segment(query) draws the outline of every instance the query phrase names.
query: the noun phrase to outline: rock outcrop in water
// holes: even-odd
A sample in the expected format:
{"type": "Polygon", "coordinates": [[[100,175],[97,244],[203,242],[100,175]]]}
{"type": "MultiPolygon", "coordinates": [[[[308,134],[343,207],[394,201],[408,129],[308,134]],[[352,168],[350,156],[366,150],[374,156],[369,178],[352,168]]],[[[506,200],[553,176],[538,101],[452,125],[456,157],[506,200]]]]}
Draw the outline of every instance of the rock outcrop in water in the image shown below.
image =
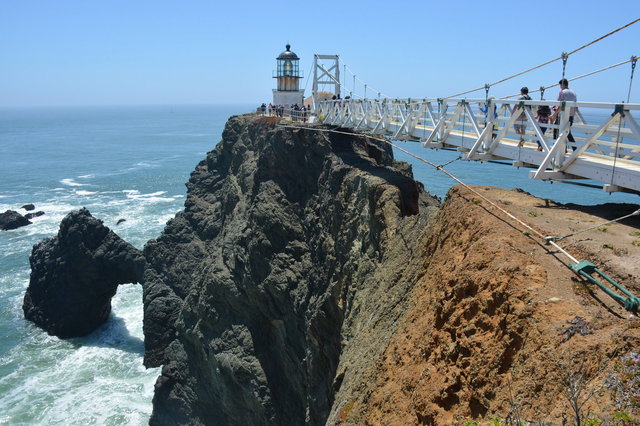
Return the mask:
{"type": "Polygon", "coordinates": [[[275,127],[254,117],[234,117],[227,123],[222,141],[191,174],[184,211],[169,222],[161,237],[145,245],[146,268],[144,282],[146,365],[165,365],[156,386],[152,424],[323,424],[330,413],[334,395],[344,377],[336,378],[337,365],[350,357],[369,358],[381,349],[385,333],[372,334],[368,327],[391,330],[397,313],[391,301],[401,299],[411,281],[404,273],[406,259],[412,255],[413,235],[424,226],[429,210],[435,210],[437,202],[426,195],[408,173],[394,167],[390,148],[375,140],[307,129],[294,130],[275,127]]]}
{"type": "Polygon", "coordinates": [[[86,208],[68,214],[61,223],[58,235],[44,240],[35,245],[30,256],[31,270],[30,282],[24,298],[23,309],[25,317],[51,334],[63,338],[83,336],[91,332],[106,321],[111,311],[111,300],[119,284],[140,282],[144,265],[142,253],[110,231],[100,220],[93,218],[86,208]]]}
{"type": "Polygon", "coordinates": [[[28,225],[32,223],[25,217],[19,213],[12,210],[8,210],[1,214],[0,215],[0,230],[6,231],[7,230],[17,229],[17,228],[28,225]]]}

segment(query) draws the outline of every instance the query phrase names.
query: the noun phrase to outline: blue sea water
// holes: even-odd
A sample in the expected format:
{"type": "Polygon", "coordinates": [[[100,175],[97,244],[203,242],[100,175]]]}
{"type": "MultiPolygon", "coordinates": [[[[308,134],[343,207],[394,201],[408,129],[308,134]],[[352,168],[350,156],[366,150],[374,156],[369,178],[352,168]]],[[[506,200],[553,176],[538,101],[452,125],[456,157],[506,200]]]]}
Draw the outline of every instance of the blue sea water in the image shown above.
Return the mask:
{"type": "MultiPolygon", "coordinates": [[[[159,373],[158,369],[145,369],[142,364],[143,348],[141,287],[136,285],[121,286],[113,302],[113,311],[108,322],[90,336],[64,341],[48,335],[24,320],[21,307],[30,272],[28,257],[34,243],[57,232],[60,220],[71,210],[86,207],[123,238],[141,249],[147,240],[158,236],[167,220],[182,208],[186,192],[185,183],[194,167],[220,139],[223,126],[229,116],[253,110],[253,105],[184,106],[0,109],[0,210],[19,210],[23,204],[32,203],[46,215],[33,219],[33,225],[0,233],[0,412],[0,424],[146,424],[150,413],[154,382],[159,373]],[[120,218],[127,220],[120,225],[115,225],[120,218]]],[[[445,168],[469,183],[521,188],[538,196],[562,202],[593,204],[608,202],[640,203],[639,196],[627,194],[608,194],[596,189],[527,180],[528,170],[495,164],[455,161],[445,168]]],[[[444,175],[396,150],[396,158],[413,163],[415,176],[434,194],[443,197],[454,182],[444,175]]],[[[440,165],[458,158],[456,152],[425,150],[415,142],[397,142],[399,146],[440,165]]]]}
{"type": "Polygon", "coordinates": [[[106,324],[88,337],[63,341],[50,336],[23,319],[22,301],[30,273],[28,258],[32,246],[41,239],[56,234],[61,219],[71,210],[86,207],[123,238],[139,248],[148,240],[159,235],[167,220],[182,208],[186,191],[185,183],[194,167],[220,139],[223,126],[228,116],[252,110],[250,105],[213,106],[111,107],[0,110],[0,211],[11,209],[20,211],[22,205],[32,203],[46,215],[33,219],[33,225],[0,233],[0,415],[0,424],[146,424],[150,415],[153,386],[160,370],[143,368],[142,293],[139,285],[121,285],[113,302],[113,313],[106,324]],[[119,218],[127,220],[116,227],[119,218]]]}

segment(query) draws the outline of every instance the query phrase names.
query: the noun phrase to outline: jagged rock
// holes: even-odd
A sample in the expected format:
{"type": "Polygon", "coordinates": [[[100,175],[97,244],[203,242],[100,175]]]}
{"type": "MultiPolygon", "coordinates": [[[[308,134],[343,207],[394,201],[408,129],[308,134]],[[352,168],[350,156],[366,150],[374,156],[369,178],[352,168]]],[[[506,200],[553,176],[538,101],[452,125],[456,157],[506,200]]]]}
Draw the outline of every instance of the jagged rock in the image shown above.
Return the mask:
{"type": "Polygon", "coordinates": [[[38,211],[34,213],[28,213],[24,215],[25,218],[30,220],[31,219],[35,217],[39,217],[45,214],[43,211],[38,211]]]}
{"type": "Polygon", "coordinates": [[[12,210],[8,210],[1,214],[0,215],[0,230],[10,230],[14,229],[31,224],[31,223],[28,219],[17,212],[12,210]]]}
{"type": "MultiPolygon", "coordinates": [[[[426,218],[437,203],[420,190],[407,168],[401,171],[392,167],[393,159],[390,147],[368,138],[313,131],[276,128],[251,116],[230,118],[220,144],[197,166],[189,181],[185,210],[170,221],[161,236],[145,245],[144,301],[145,365],[163,365],[162,376],[157,380],[151,424],[325,424],[340,381],[334,378],[347,344],[367,320],[392,330],[394,303],[376,310],[366,300],[400,301],[414,279],[401,278],[396,271],[409,255],[415,240],[409,237],[424,227],[426,218]]],[[[348,356],[373,356],[381,350],[379,335],[362,343],[362,352],[354,351],[348,356]]]]}
{"type": "Polygon", "coordinates": [[[25,318],[31,321],[51,334],[63,338],[82,336],[91,332],[107,320],[111,309],[111,300],[119,284],[141,282],[144,261],[141,252],[123,240],[103,225],[101,221],[92,217],[89,211],[85,208],[68,214],[62,221],[57,236],[44,239],[35,245],[30,256],[31,272],[30,282],[24,297],[23,308],[25,318]]]}
{"type": "Polygon", "coordinates": [[[21,208],[27,211],[31,211],[35,209],[35,208],[34,204],[30,203],[22,206],[21,208]]]}

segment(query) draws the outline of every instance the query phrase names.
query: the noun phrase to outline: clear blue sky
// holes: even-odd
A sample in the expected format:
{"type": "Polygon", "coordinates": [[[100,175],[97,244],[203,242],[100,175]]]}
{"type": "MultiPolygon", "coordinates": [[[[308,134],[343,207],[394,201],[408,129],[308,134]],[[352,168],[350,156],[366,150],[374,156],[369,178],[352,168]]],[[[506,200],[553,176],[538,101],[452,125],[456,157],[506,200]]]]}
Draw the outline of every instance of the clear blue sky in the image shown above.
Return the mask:
{"type": "MultiPolygon", "coordinates": [[[[338,54],[351,69],[371,86],[393,97],[442,97],[479,86],[558,56],[640,17],[640,0],[624,0],[616,2],[592,1],[538,2],[512,1],[353,1],[296,2],[262,1],[175,1],[0,0],[0,106],[98,105],[218,103],[258,103],[270,100],[276,58],[288,40],[299,57],[305,77],[311,69],[313,53],[338,54]]],[[[640,22],[569,58],[567,77],[572,77],[640,55],[640,22]]],[[[572,85],[580,100],[619,102],[626,98],[630,71],[629,64],[593,77],[578,81],[572,85]]],[[[540,70],[491,89],[494,96],[516,93],[523,84],[533,88],[557,82],[561,73],[561,63],[557,62],[540,70]]],[[[640,71],[639,67],[630,102],[640,103],[640,71]]],[[[302,82],[310,94],[311,82],[302,82]]],[[[546,97],[555,98],[555,90],[546,97]]],[[[349,76],[346,87],[353,84],[349,76]]]]}

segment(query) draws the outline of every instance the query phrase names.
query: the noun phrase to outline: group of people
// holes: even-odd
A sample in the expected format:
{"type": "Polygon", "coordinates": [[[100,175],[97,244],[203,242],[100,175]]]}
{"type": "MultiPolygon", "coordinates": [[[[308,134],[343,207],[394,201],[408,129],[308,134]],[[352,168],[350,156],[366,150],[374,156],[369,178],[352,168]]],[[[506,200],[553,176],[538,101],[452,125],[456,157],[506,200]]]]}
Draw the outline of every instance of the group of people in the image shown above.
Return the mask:
{"type": "Polygon", "coordinates": [[[275,105],[262,103],[260,110],[262,114],[266,114],[270,116],[282,117],[287,113],[286,115],[291,117],[295,121],[306,121],[310,107],[300,106],[296,103],[296,104],[290,106],[280,105],[275,105]]]}
{"type": "MultiPolygon", "coordinates": [[[[538,105],[534,118],[538,121],[542,134],[544,135],[550,124],[558,125],[560,121],[559,115],[560,111],[555,105],[552,109],[547,105],[538,105]]],[[[557,98],[558,101],[577,101],[577,97],[574,91],[569,88],[569,81],[563,78],[559,81],[560,91],[557,98]]],[[[523,111],[514,124],[514,130],[520,137],[519,146],[524,145],[524,137],[527,125],[527,118],[523,111]]],[[[529,91],[527,87],[522,87],[518,101],[523,101],[532,100],[528,93],[529,91]]],[[[571,107],[569,110],[569,127],[573,124],[577,107],[571,107]]],[[[575,140],[569,128],[568,141],[573,144],[569,146],[575,151],[575,140]]],[[[499,124],[496,120],[494,126],[493,136],[496,136],[499,124]]],[[[542,152],[543,148],[541,142],[537,140],[538,145],[537,150],[542,152]]],[[[558,128],[553,129],[553,136],[556,140],[558,133],[558,128]]],[[[487,114],[487,105],[479,108],[483,113],[487,114]]],[[[511,111],[514,115],[518,110],[519,106],[515,105],[511,111]]],[[[494,119],[497,118],[497,110],[494,104],[494,119]]],[[[524,107],[531,111],[531,106],[524,107]]]]}

